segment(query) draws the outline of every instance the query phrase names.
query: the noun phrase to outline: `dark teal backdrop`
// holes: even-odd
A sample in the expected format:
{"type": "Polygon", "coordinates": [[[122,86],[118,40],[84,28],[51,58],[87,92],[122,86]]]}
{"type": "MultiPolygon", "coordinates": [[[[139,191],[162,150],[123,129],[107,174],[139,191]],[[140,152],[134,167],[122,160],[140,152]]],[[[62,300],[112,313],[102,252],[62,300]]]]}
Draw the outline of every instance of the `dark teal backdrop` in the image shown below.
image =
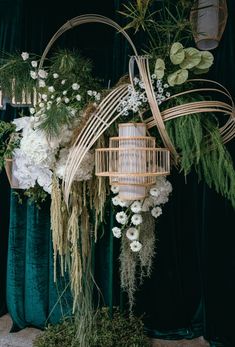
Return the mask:
{"type": "MultiPolygon", "coordinates": [[[[145,281],[137,296],[137,312],[145,313],[146,326],[151,336],[170,338],[191,337],[203,334],[211,342],[211,346],[235,347],[234,327],[235,303],[235,251],[234,212],[229,204],[202,183],[198,184],[197,178],[193,173],[188,177],[186,186],[183,177],[174,172],[170,178],[173,185],[173,194],[156,229],[158,235],[157,254],[151,279],[145,281]]],[[[39,211],[25,200],[21,207],[17,203],[14,195],[10,193],[4,172],[0,182],[0,314],[6,313],[6,302],[16,328],[22,328],[27,325],[42,326],[48,321],[56,322],[68,309],[71,299],[68,292],[60,303],[56,306],[58,295],[66,284],[63,278],[55,288],[52,279],[52,256],[49,223],[49,200],[39,211]],[[7,295],[5,295],[6,281],[7,273],[7,295]]],[[[53,33],[67,20],[82,13],[99,13],[120,20],[114,11],[120,8],[120,1],[79,1],[67,0],[66,5],[60,5],[56,1],[0,0],[0,49],[10,51],[15,50],[41,53],[53,33]]],[[[113,83],[127,70],[128,48],[125,42],[106,27],[94,25],[79,28],[67,33],[59,40],[58,45],[66,47],[77,47],[87,56],[93,59],[95,74],[103,78],[104,84],[113,83]]],[[[118,240],[112,240],[109,226],[106,226],[105,235],[96,247],[96,273],[97,281],[103,292],[105,304],[118,304],[120,300],[118,269],[118,240]]],[[[235,25],[234,21],[235,5],[233,0],[229,0],[229,21],[222,41],[218,49],[214,52],[216,57],[211,77],[223,83],[235,95],[235,25]]],[[[3,119],[11,119],[14,115],[13,109],[8,108],[0,114],[3,119]]],[[[234,142],[227,146],[234,157],[234,142]]]]}

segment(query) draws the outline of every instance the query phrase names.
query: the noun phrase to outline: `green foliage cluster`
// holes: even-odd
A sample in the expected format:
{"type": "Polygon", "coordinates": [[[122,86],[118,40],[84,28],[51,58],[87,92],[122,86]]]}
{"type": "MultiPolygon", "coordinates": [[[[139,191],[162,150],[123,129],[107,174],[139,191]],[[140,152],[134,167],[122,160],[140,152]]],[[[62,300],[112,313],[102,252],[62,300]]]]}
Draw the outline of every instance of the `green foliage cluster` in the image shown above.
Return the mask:
{"type": "Polygon", "coordinates": [[[0,121],[0,171],[3,169],[5,161],[5,158],[11,158],[13,149],[15,148],[15,142],[13,141],[12,140],[9,144],[9,139],[12,134],[13,134],[15,130],[15,126],[14,124],[2,121],[0,121]]]}
{"type": "Polygon", "coordinates": [[[92,77],[92,65],[90,61],[82,57],[77,50],[72,51],[64,49],[57,52],[47,61],[46,60],[47,65],[44,69],[48,72],[48,76],[45,81],[47,85],[38,88],[38,93],[48,95],[48,99],[51,98],[51,106],[47,108],[43,115],[43,119],[41,123],[40,128],[50,135],[56,135],[60,132],[61,128],[64,124],[69,125],[74,121],[75,115],[77,119],[83,117],[80,113],[86,106],[90,102],[91,98],[87,93],[88,90],[96,91],[100,88],[97,80],[92,77]],[[79,90],[73,90],[71,86],[75,83],[79,85],[79,90]],[[48,94],[48,86],[53,86],[54,92],[48,94]],[[63,103],[63,99],[66,95],[70,103],[63,103]],[[75,98],[78,93],[82,99],[79,101],[75,98]],[[58,98],[60,98],[62,102],[57,102],[58,98]],[[75,114],[70,111],[74,110],[75,114]],[[55,79],[55,74],[58,76],[55,79]]]}
{"type": "Polygon", "coordinates": [[[222,141],[216,117],[212,115],[204,117],[201,115],[195,114],[187,117],[181,117],[167,122],[166,127],[171,139],[173,142],[180,155],[180,164],[181,170],[186,175],[194,168],[198,176],[199,180],[204,180],[208,185],[230,201],[235,209],[235,172],[232,159],[228,151],[222,141]]]}
{"type": "Polygon", "coordinates": [[[167,55],[170,47],[174,42],[181,41],[188,42],[192,37],[192,30],[189,18],[189,14],[194,1],[192,0],[178,0],[180,1],[165,0],[159,7],[156,2],[149,0],[137,0],[129,2],[129,5],[124,4],[124,11],[119,11],[126,19],[128,22],[124,29],[133,29],[135,33],[143,32],[145,36],[146,46],[146,52],[154,56],[162,55],[164,59],[167,55]]]}
{"type": "MultiPolygon", "coordinates": [[[[114,309],[114,313],[112,318],[110,318],[109,308],[102,308],[94,314],[95,319],[89,346],[92,347],[146,347],[150,347],[149,339],[144,334],[144,329],[142,320],[140,318],[130,317],[120,312],[118,308],[114,309]]],[[[75,346],[77,345],[74,339],[76,335],[76,326],[73,319],[68,319],[54,326],[50,325],[34,342],[34,347],[56,347],[58,346],[62,347],[75,346]]]]}
{"type": "Polygon", "coordinates": [[[13,97],[13,89],[14,91],[14,95],[17,99],[21,100],[22,96],[23,89],[26,94],[32,93],[35,82],[30,76],[30,71],[32,67],[30,63],[31,60],[36,60],[39,58],[34,55],[30,55],[30,59],[23,60],[19,52],[12,53],[4,53],[0,60],[0,85],[3,90],[5,95],[9,97],[13,97]]]}

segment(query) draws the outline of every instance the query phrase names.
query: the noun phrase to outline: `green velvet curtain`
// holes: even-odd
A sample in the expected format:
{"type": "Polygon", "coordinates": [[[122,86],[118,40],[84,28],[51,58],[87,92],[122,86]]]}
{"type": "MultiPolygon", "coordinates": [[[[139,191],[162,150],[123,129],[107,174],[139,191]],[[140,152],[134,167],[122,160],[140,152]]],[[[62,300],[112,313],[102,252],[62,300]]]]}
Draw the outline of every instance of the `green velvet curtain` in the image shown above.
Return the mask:
{"type": "MultiPolygon", "coordinates": [[[[146,329],[151,336],[174,339],[191,338],[202,334],[211,342],[211,346],[235,346],[233,327],[235,308],[235,255],[234,212],[229,204],[202,183],[198,184],[196,176],[192,173],[188,178],[186,185],[183,177],[174,172],[170,178],[173,185],[173,194],[156,229],[158,236],[157,254],[151,279],[145,281],[137,296],[137,313],[145,313],[146,329]]],[[[49,223],[49,200],[39,211],[25,200],[22,206],[17,204],[16,198],[12,193],[11,200],[4,173],[1,177],[0,214],[1,221],[0,242],[0,314],[4,312],[7,242],[9,217],[7,212],[10,204],[10,221],[7,278],[7,304],[16,328],[22,328],[27,325],[42,326],[48,321],[56,322],[69,308],[71,299],[68,293],[60,303],[56,305],[58,295],[66,285],[66,280],[60,279],[57,289],[52,282],[51,245],[49,223]]],[[[66,20],[81,13],[94,12],[104,14],[116,19],[115,10],[120,8],[122,1],[100,1],[102,2],[68,0],[65,6],[58,5],[55,1],[0,1],[0,49],[41,52],[52,35],[66,20]]],[[[65,34],[59,41],[60,46],[80,48],[84,55],[93,58],[95,73],[108,84],[110,77],[112,85],[127,69],[128,46],[120,37],[102,26],[91,25],[65,34]]],[[[112,220],[111,212],[107,210],[107,220],[111,221],[104,226],[104,235],[95,248],[97,281],[102,290],[104,302],[109,305],[116,304],[126,299],[119,291],[118,264],[119,240],[113,240],[110,232],[112,220]]],[[[222,82],[235,95],[235,47],[234,37],[235,31],[234,15],[235,7],[233,0],[228,0],[229,12],[229,21],[220,46],[215,52],[216,60],[211,77],[222,82]]],[[[2,113],[2,117],[12,118],[12,109],[2,113]]],[[[234,156],[234,143],[227,145],[234,156]]]]}

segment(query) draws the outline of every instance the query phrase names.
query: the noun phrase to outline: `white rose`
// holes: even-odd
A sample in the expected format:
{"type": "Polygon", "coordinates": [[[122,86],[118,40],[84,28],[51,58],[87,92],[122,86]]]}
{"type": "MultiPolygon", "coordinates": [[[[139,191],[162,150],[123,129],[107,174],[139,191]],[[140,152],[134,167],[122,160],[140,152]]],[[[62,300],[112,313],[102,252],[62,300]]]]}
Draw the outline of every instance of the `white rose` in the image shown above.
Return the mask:
{"type": "Polygon", "coordinates": [[[81,101],[81,95],[77,94],[76,96],[76,100],[79,101],[81,101]]]}
{"type": "Polygon", "coordinates": [[[38,74],[39,77],[44,79],[47,78],[48,74],[45,70],[41,69],[39,69],[38,74]]]}
{"type": "Polygon", "coordinates": [[[120,238],[122,234],[121,233],[121,229],[117,227],[113,227],[115,228],[112,228],[112,230],[114,237],[119,238],[120,238]]]}
{"type": "Polygon", "coordinates": [[[30,113],[30,114],[34,114],[35,112],[35,108],[31,108],[29,109],[30,113]]]}
{"type": "Polygon", "coordinates": [[[53,73],[53,78],[56,79],[60,76],[56,73],[53,73]]]}
{"type": "Polygon", "coordinates": [[[29,54],[27,52],[23,52],[22,51],[21,56],[24,61],[28,59],[29,58],[29,54]]]}
{"type": "Polygon", "coordinates": [[[38,61],[32,61],[31,63],[32,67],[36,68],[38,63],[36,62],[38,61]]]}
{"type": "Polygon", "coordinates": [[[46,84],[44,80],[40,79],[39,80],[39,87],[44,88],[46,84]]]}
{"type": "Polygon", "coordinates": [[[54,92],[55,90],[53,86],[49,86],[48,89],[49,92],[54,92]]]}
{"type": "Polygon", "coordinates": [[[37,79],[37,73],[36,72],[31,70],[30,73],[31,78],[33,79],[37,79]]]}
{"type": "Polygon", "coordinates": [[[64,97],[64,101],[66,104],[69,103],[70,99],[66,97],[65,99],[64,97]]]}
{"type": "Polygon", "coordinates": [[[73,91],[74,90],[78,90],[80,87],[80,85],[76,83],[73,83],[72,86],[73,91]]]}

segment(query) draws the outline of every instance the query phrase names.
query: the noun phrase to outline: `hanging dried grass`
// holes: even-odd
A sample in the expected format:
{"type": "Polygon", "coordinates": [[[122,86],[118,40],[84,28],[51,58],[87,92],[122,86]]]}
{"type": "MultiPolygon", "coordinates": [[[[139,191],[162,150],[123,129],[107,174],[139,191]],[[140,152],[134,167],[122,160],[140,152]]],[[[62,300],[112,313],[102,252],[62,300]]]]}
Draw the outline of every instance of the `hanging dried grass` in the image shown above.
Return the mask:
{"type": "Polygon", "coordinates": [[[142,246],[141,250],[137,253],[133,252],[130,247],[130,242],[127,237],[123,236],[121,246],[121,251],[119,259],[120,261],[120,271],[121,285],[122,289],[126,291],[128,295],[129,303],[129,309],[131,314],[132,314],[134,303],[135,293],[137,289],[138,283],[142,284],[144,277],[150,277],[152,268],[153,258],[154,260],[156,242],[155,233],[155,222],[152,217],[150,212],[142,213],[143,222],[140,226],[140,232],[139,241],[141,242],[142,246]]]}
{"type": "Polygon", "coordinates": [[[61,273],[64,277],[64,270],[65,264],[64,259],[66,255],[68,250],[68,246],[66,232],[65,227],[67,220],[67,216],[66,209],[63,202],[61,189],[58,178],[53,174],[52,182],[51,205],[51,221],[52,241],[53,245],[54,267],[54,281],[56,281],[57,258],[58,254],[60,257],[60,261],[61,273]]]}

